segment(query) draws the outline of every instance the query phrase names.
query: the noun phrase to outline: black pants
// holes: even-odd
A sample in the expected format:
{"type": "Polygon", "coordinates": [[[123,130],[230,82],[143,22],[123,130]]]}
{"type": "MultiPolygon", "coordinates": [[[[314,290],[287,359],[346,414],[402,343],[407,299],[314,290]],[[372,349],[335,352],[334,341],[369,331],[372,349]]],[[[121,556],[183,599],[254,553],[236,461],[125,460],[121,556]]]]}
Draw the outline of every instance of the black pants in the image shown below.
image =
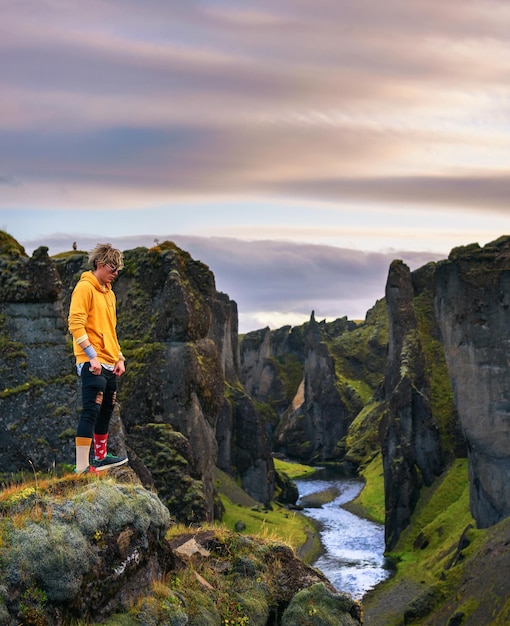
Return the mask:
{"type": "Polygon", "coordinates": [[[77,430],[77,437],[83,437],[92,438],[94,433],[100,435],[108,434],[109,425],[116,401],[117,387],[117,376],[111,371],[102,367],[101,374],[97,375],[90,372],[89,363],[84,363],[81,371],[82,389],[82,408],[79,422],[77,430]]]}

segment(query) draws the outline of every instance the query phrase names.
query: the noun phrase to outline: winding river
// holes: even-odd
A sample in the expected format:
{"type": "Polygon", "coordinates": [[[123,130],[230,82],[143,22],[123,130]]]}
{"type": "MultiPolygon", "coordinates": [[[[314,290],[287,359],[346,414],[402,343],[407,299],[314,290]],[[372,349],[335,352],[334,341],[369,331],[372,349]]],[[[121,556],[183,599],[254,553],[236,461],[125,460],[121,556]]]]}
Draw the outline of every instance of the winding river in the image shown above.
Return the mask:
{"type": "Polygon", "coordinates": [[[304,505],[303,514],[317,522],[324,552],[313,565],[324,573],[337,590],[347,592],[357,599],[361,599],[364,594],[390,575],[384,555],[384,526],[359,517],[342,508],[342,505],[354,499],[363,488],[363,482],[357,479],[337,477],[325,471],[320,471],[310,478],[295,480],[300,496],[298,503],[304,505]],[[331,501],[319,506],[306,506],[307,496],[327,491],[339,494],[331,501]]]}

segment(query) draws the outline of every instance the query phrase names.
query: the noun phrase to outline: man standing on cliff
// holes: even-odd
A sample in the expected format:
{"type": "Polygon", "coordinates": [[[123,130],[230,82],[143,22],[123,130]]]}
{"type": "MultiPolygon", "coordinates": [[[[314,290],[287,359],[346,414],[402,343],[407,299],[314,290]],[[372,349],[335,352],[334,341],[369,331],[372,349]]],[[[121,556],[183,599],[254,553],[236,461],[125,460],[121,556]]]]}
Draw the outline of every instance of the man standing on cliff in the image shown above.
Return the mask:
{"type": "Polygon", "coordinates": [[[68,328],[73,337],[73,348],[76,359],[77,372],[82,382],[82,408],[76,434],[76,473],[94,473],[124,464],[129,459],[107,453],[107,443],[110,420],[115,406],[117,389],[117,378],[125,372],[124,358],[121,351],[116,332],[116,300],[111,283],[122,268],[123,261],[122,252],[107,243],[98,245],[90,252],[89,261],[94,270],[83,272],[73,291],[68,320],[68,328]],[[89,463],[90,448],[94,442],[94,459],[89,463]]]}

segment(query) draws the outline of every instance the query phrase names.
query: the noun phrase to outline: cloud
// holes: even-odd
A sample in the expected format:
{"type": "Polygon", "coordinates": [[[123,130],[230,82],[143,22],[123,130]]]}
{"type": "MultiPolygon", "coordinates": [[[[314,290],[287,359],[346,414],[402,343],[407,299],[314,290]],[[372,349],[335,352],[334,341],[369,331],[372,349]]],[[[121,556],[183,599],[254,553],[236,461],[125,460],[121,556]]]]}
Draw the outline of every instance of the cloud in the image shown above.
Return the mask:
{"type": "MultiPolygon", "coordinates": [[[[292,191],[302,197],[333,199],[338,201],[355,200],[372,201],[380,203],[395,203],[409,205],[426,205],[432,210],[443,210],[446,205],[455,211],[475,208],[506,215],[510,204],[510,173],[502,175],[476,176],[392,176],[376,178],[334,179],[323,179],[292,182],[292,191]]],[[[288,187],[280,182],[281,193],[288,193],[288,187]]]]}
{"type": "MultiPolygon", "coordinates": [[[[295,325],[307,320],[313,310],[318,319],[334,319],[346,316],[352,319],[364,319],[366,313],[384,294],[389,266],[394,259],[403,259],[412,270],[445,257],[437,253],[396,250],[383,253],[371,253],[352,249],[269,240],[249,241],[223,237],[197,237],[177,235],[158,237],[148,235],[116,238],[112,244],[126,251],[139,246],[152,247],[157,242],[170,240],[208,266],[214,274],[217,288],[237,303],[240,321],[240,333],[269,325],[274,328],[287,324],[295,325]]],[[[49,246],[53,254],[70,249],[73,237],[70,233],[51,238],[45,242],[22,242],[29,254],[37,244],[49,246]]],[[[80,236],[78,245],[81,250],[90,250],[100,239],[80,236]]]]}
{"type": "Polygon", "coordinates": [[[437,254],[396,251],[385,253],[369,253],[356,250],[280,241],[245,241],[223,238],[200,238],[176,236],[172,239],[196,258],[206,263],[214,272],[218,288],[237,301],[241,313],[275,312],[308,316],[313,309],[319,317],[337,318],[346,315],[352,318],[364,318],[366,311],[374,305],[377,299],[383,297],[389,265],[394,258],[402,258],[414,269],[441,256],[437,254]]]}
{"type": "Polygon", "coordinates": [[[63,206],[62,186],[89,199],[92,208],[102,208],[96,196],[106,195],[122,204],[127,191],[140,207],[146,198],[218,197],[230,194],[316,197],[331,203],[353,198],[369,202],[425,202],[434,208],[474,206],[500,209],[508,199],[508,68],[510,11],[504,1],[459,2],[392,0],[384,4],[331,0],[242,3],[181,3],[152,0],[149,5],[133,2],[91,1],[84,16],[81,2],[30,1],[9,4],[0,25],[1,89],[0,145],[9,158],[5,176],[19,181],[0,202],[6,209],[41,202],[63,206]]]}
{"type": "Polygon", "coordinates": [[[221,287],[255,323],[267,315],[307,315],[361,316],[381,295],[392,254],[380,250],[428,249],[445,251],[469,237],[487,239],[501,228],[507,231],[510,194],[510,132],[509,117],[510,4],[505,0],[386,0],[315,0],[183,2],[178,0],[88,0],[86,11],[78,0],[28,0],[4,3],[0,25],[0,220],[15,230],[27,249],[35,239],[53,248],[55,228],[70,232],[79,223],[81,235],[60,235],[66,250],[73,241],[97,243],[91,234],[100,229],[130,246],[125,236],[145,232],[203,235],[228,235],[230,239],[180,239],[212,268],[221,287]],[[338,245],[313,247],[312,241],[338,245]]]}

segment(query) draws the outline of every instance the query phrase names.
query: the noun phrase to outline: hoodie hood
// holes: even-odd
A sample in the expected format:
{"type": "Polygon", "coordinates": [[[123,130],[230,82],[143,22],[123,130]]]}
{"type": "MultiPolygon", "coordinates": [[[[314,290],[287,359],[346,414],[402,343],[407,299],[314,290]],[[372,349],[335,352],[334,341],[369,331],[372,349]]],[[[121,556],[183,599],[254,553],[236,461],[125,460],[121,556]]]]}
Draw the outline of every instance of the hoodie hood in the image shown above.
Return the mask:
{"type": "Polygon", "coordinates": [[[94,275],[92,270],[89,270],[82,273],[80,278],[80,282],[83,281],[89,282],[93,287],[102,293],[109,292],[112,288],[111,284],[101,285],[95,275],[94,275]]]}

